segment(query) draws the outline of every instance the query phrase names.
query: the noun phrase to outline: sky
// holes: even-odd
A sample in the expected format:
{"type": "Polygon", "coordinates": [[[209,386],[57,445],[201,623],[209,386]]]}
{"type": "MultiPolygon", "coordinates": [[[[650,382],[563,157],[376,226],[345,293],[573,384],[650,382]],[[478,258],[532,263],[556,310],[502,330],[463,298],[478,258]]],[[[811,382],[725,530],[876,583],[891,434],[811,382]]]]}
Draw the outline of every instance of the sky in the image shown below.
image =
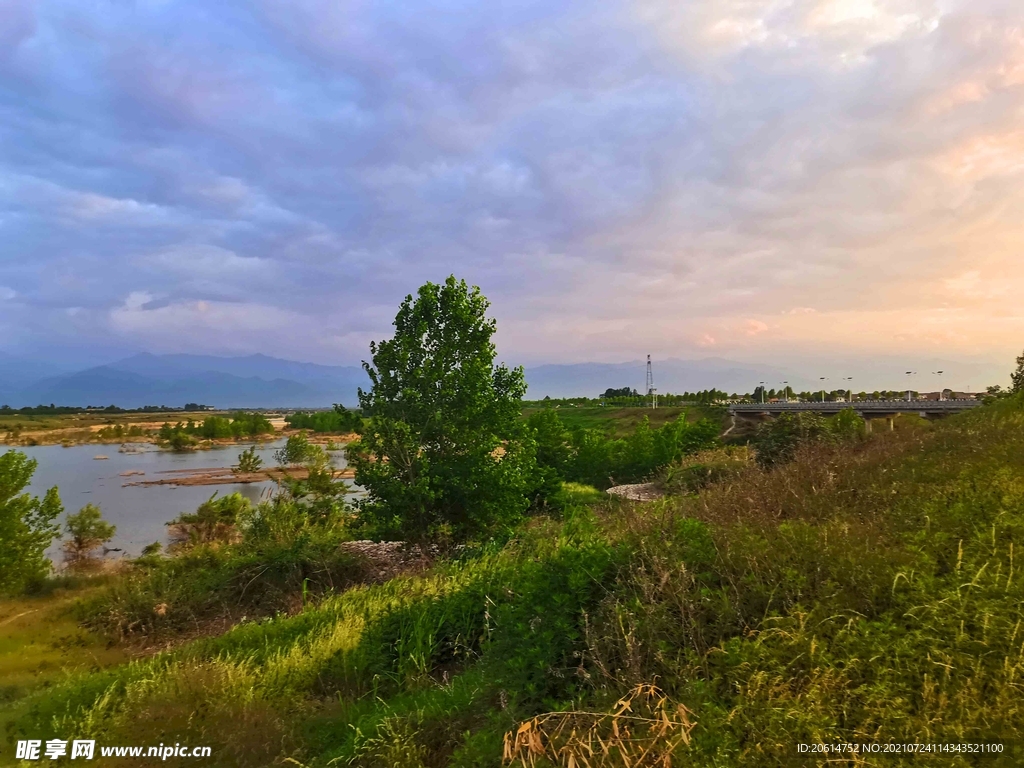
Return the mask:
{"type": "Polygon", "coordinates": [[[316,0],[189,1],[157,0],[0,0],[0,349],[47,359],[104,360],[139,351],[269,355],[345,365],[365,358],[369,340],[387,337],[400,299],[426,281],[462,276],[490,297],[502,357],[523,364],[686,357],[768,360],[928,356],[1011,366],[1024,338],[1024,3],[989,0],[523,0],[519,2],[316,0]]]}

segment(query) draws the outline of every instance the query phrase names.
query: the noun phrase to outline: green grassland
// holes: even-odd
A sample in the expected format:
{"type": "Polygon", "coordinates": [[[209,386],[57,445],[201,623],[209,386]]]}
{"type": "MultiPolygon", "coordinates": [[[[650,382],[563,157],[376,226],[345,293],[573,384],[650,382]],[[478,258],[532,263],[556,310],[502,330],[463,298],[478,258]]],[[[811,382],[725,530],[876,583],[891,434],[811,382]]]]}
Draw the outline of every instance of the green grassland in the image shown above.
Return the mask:
{"type": "MultiPolygon", "coordinates": [[[[47,595],[0,600],[0,735],[4,730],[13,709],[12,704],[35,692],[58,683],[74,672],[94,671],[125,662],[129,658],[125,648],[99,633],[81,626],[76,609],[79,602],[103,588],[103,579],[95,579],[80,583],[72,583],[47,595]]],[[[4,754],[0,750],[0,763],[4,754]]]]}
{"type": "MultiPolygon", "coordinates": [[[[675,420],[684,413],[688,422],[695,422],[703,418],[709,418],[720,423],[726,423],[728,419],[725,408],[694,405],[683,407],[661,407],[654,409],[647,407],[582,406],[564,405],[557,409],[558,416],[567,428],[580,428],[600,430],[613,437],[623,437],[631,433],[644,418],[649,419],[651,428],[657,428],[675,420]]],[[[546,406],[530,404],[523,408],[523,415],[527,418],[546,406]]]]}
{"type": "MultiPolygon", "coordinates": [[[[245,622],[220,636],[196,640],[150,658],[75,675],[5,704],[12,738],[95,738],[106,744],[181,743],[211,745],[216,766],[345,765],[415,768],[450,766],[552,765],[786,766],[827,764],[824,759],[797,759],[796,744],[822,742],[968,742],[1019,739],[1024,727],[1024,402],[1014,397],[930,426],[922,424],[844,442],[807,444],[790,463],[765,471],[752,462],[700,490],[641,505],[602,500],[586,487],[569,488],[560,512],[532,518],[512,539],[437,561],[427,572],[331,593],[297,613],[245,622]]],[[[1020,751],[981,761],[965,753],[866,756],[828,765],[1024,765],[1020,751]]],[[[638,411],[601,419],[613,425],[655,413],[638,411]]]]}

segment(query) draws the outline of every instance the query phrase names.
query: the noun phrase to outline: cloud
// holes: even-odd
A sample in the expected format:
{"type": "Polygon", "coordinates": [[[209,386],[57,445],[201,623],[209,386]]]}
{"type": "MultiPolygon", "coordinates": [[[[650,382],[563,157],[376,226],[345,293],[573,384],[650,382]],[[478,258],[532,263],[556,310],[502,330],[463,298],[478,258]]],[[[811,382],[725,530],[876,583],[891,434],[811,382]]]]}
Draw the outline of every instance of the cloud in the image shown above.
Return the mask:
{"type": "Polygon", "coordinates": [[[124,302],[122,312],[127,313],[136,313],[140,311],[154,299],[153,295],[145,291],[132,291],[126,298],[124,302]]]}
{"type": "Polygon", "coordinates": [[[758,320],[747,320],[745,324],[745,332],[747,336],[756,336],[765,332],[768,331],[769,327],[766,323],[758,320]]]}
{"type": "Polygon", "coordinates": [[[176,246],[142,257],[139,262],[165,276],[174,275],[182,277],[229,281],[242,280],[254,275],[268,275],[273,272],[274,262],[268,258],[241,256],[230,250],[206,244],[176,246]]]}
{"type": "Polygon", "coordinates": [[[0,63],[15,54],[19,46],[31,38],[36,33],[36,20],[32,0],[0,0],[0,63]]]}
{"type": "Polygon", "coordinates": [[[1024,188],[1024,6],[996,0],[647,0],[586,4],[532,0],[499,7],[462,0],[398,4],[322,0],[162,1],[83,8],[67,0],[0,0],[0,281],[18,300],[0,303],[0,327],[13,328],[12,346],[108,345],[108,337],[133,349],[252,351],[337,362],[356,362],[369,339],[387,336],[398,302],[420,284],[454,272],[481,286],[493,302],[503,357],[527,362],[685,355],[714,346],[717,354],[764,356],[826,348],[899,354],[922,344],[1003,360],[1024,335],[1024,320],[1013,299],[1021,294],[1024,188]]]}
{"type": "Polygon", "coordinates": [[[248,352],[258,351],[267,340],[276,344],[286,343],[288,334],[304,319],[297,314],[259,303],[233,303],[205,301],[179,302],[148,308],[150,294],[141,293],[130,296],[123,306],[113,309],[109,314],[109,329],[128,342],[143,342],[150,348],[162,352],[182,350],[181,338],[190,339],[189,351],[221,353],[233,349],[248,352]]]}

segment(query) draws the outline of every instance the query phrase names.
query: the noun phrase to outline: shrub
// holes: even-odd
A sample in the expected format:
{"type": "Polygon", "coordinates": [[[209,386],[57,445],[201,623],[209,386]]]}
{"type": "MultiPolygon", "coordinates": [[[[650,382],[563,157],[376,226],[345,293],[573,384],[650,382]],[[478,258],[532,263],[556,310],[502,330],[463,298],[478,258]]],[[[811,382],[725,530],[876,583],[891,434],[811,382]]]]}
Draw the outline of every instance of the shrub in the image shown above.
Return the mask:
{"type": "Polygon", "coordinates": [[[565,479],[583,482],[603,489],[615,484],[634,482],[649,478],[659,469],[689,454],[709,448],[716,444],[719,429],[715,423],[706,419],[693,423],[688,423],[683,415],[657,429],[650,429],[649,420],[645,417],[625,439],[612,439],[595,430],[579,429],[572,433],[569,458],[566,463],[565,479]]]}
{"type": "Polygon", "coordinates": [[[118,581],[80,610],[86,623],[123,635],[175,631],[213,620],[229,620],[294,611],[326,593],[365,580],[370,573],[363,557],[340,549],[341,543],[351,540],[343,520],[314,520],[307,507],[283,493],[254,507],[237,494],[204,502],[194,515],[181,515],[172,526],[181,526],[178,544],[169,558],[158,557],[159,548],[151,546],[118,581]]]}
{"type": "Polygon", "coordinates": [[[751,467],[751,452],[744,446],[707,450],[685,458],[664,468],[658,481],[664,490],[670,494],[698,492],[713,484],[737,478],[751,467]]]}
{"type": "Polygon", "coordinates": [[[831,434],[826,420],[819,415],[811,412],[784,413],[759,426],[753,441],[756,451],[756,460],[763,469],[792,461],[800,444],[810,441],[827,439],[831,434]]]}
{"type": "Polygon", "coordinates": [[[301,433],[287,438],[286,444],[275,452],[274,456],[277,463],[282,466],[297,465],[304,463],[312,454],[314,447],[309,441],[305,434],[301,433]]]}
{"type": "Polygon", "coordinates": [[[238,457],[238,463],[232,470],[237,474],[246,474],[259,472],[263,465],[263,460],[256,452],[256,446],[252,446],[242,451],[238,457]]]}
{"type": "Polygon", "coordinates": [[[332,457],[324,448],[306,443],[304,447],[294,452],[299,455],[303,455],[302,463],[307,477],[300,479],[293,478],[287,475],[278,483],[287,490],[289,499],[301,502],[302,508],[309,516],[324,520],[333,520],[340,514],[349,511],[345,499],[351,489],[346,482],[335,477],[337,471],[334,466],[332,457]]]}
{"type": "Polygon", "coordinates": [[[73,565],[81,565],[92,558],[94,551],[111,540],[116,532],[116,527],[103,519],[101,510],[93,504],[86,504],[78,513],[67,516],[65,530],[70,537],[63,545],[66,560],[73,565]]]}
{"type": "Polygon", "coordinates": [[[251,506],[249,501],[237,492],[217,499],[216,493],[198,507],[195,513],[183,513],[177,518],[167,524],[170,536],[174,544],[178,548],[218,542],[227,543],[236,540],[238,535],[237,525],[242,515],[248,512],[251,506]]]}

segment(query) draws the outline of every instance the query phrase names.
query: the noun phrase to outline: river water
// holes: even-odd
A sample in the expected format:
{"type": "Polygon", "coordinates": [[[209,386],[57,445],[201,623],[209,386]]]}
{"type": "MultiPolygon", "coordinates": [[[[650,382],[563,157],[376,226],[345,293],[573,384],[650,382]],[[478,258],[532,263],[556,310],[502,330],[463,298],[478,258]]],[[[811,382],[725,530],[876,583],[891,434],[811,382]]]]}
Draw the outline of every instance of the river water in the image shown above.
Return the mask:
{"type": "MultiPolygon", "coordinates": [[[[237,463],[237,456],[247,445],[235,445],[210,450],[178,452],[160,450],[151,445],[139,444],[140,452],[120,453],[117,445],[90,445],[63,447],[59,445],[20,447],[16,449],[37,460],[38,466],[28,491],[41,496],[49,487],[57,486],[66,512],[75,512],[87,503],[99,506],[105,519],[117,526],[116,535],[108,547],[122,549],[115,556],[137,556],[146,545],[156,541],[167,544],[165,524],[183,512],[191,512],[215,493],[222,495],[238,492],[254,503],[277,487],[273,482],[203,486],[180,486],[164,485],[123,487],[125,483],[168,477],[158,473],[169,470],[227,467],[237,463]],[[129,476],[121,474],[132,471],[146,474],[129,476]],[[107,460],[95,460],[96,455],[108,456],[107,460]]],[[[257,453],[263,458],[264,466],[275,466],[273,452],[284,444],[282,440],[257,444],[257,453]]],[[[59,540],[47,551],[54,563],[60,560],[59,540]]],[[[334,453],[336,467],[345,467],[343,452],[334,453]]],[[[9,449],[0,446],[0,454],[9,449]]]]}

